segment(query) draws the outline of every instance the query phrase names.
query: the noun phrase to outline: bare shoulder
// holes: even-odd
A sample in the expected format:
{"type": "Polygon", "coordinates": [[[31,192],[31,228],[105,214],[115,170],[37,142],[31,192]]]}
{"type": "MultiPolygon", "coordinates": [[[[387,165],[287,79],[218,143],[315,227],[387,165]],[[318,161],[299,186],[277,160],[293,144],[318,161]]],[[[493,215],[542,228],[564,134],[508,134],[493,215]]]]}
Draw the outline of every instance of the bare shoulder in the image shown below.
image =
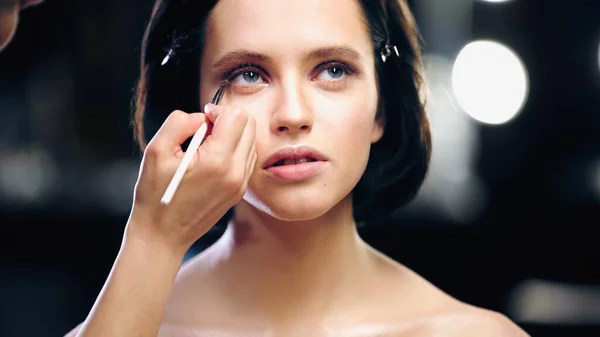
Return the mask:
{"type": "Polygon", "coordinates": [[[81,327],[83,323],[82,323],[78,325],[65,335],[64,337],[75,337],[81,328],[81,327]]]}
{"type": "Polygon", "coordinates": [[[528,337],[529,335],[516,324],[503,314],[485,309],[464,305],[464,307],[456,310],[448,314],[445,320],[438,321],[433,329],[436,331],[436,336],[449,337],[477,337],[481,336],[494,337],[528,337]]]}
{"type": "Polygon", "coordinates": [[[406,336],[477,337],[483,336],[490,337],[528,337],[529,335],[507,317],[500,313],[470,305],[452,297],[407,267],[382,255],[381,260],[388,268],[390,277],[386,277],[389,281],[379,288],[383,290],[389,300],[382,303],[389,303],[385,310],[396,315],[388,321],[394,321],[398,329],[399,335],[406,336]]]}

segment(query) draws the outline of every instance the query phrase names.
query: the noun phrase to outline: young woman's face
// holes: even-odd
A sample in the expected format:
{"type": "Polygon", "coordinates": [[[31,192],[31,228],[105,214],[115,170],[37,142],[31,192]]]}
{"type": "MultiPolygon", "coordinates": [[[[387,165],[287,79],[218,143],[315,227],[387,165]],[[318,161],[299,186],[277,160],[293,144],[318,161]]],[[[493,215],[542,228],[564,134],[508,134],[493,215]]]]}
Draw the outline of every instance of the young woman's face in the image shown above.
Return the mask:
{"type": "Polygon", "coordinates": [[[284,220],[303,220],[315,218],[325,213],[337,204],[352,191],[366,168],[371,144],[379,140],[383,132],[382,127],[375,119],[378,99],[372,42],[358,1],[352,0],[220,0],[211,15],[201,67],[201,105],[208,103],[223,80],[231,73],[235,77],[221,103],[245,108],[256,119],[256,150],[258,157],[244,200],[274,217],[284,220]],[[315,148],[327,157],[320,172],[308,179],[292,181],[276,177],[264,168],[267,158],[283,147],[303,145],[315,148]]]}

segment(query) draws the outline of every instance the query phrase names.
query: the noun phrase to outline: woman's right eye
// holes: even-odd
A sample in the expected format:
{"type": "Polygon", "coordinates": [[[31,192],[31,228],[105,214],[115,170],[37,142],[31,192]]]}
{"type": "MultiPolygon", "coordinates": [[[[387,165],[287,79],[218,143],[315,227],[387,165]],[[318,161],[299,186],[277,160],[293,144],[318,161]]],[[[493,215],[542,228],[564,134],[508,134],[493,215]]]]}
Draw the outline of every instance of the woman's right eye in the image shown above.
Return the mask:
{"type": "Polygon", "coordinates": [[[266,72],[259,66],[251,63],[242,64],[229,71],[229,73],[223,77],[232,82],[233,86],[241,87],[265,84],[267,82],[265,76],[266,72]]]}
{"type": "Polygon", "coordinates": [[[233,81],[238,85],[259,84],[265,83],[264,78],[263,80],[261,76],[258,72],[254,71],[243,71],[235,75],[234,73],[233,77],[235,77],[231,80],[233,81]]]}

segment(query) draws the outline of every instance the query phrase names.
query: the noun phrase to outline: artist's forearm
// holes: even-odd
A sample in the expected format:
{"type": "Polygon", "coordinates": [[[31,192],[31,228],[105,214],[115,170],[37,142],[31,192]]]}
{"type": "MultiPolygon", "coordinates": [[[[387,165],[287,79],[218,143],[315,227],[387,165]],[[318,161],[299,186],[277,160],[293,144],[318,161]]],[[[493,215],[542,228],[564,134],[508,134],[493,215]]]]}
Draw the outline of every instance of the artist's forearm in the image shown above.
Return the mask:
{"type": "Polygon", "coordinates": [[[109,276],[97,300],[77,336],[82,337],[105,337],[156,336],[173,283],[184,255],[180,252],[175,253],[159,245],[153,245],[136,238],[125,238],[123,244],[109,276]]]}

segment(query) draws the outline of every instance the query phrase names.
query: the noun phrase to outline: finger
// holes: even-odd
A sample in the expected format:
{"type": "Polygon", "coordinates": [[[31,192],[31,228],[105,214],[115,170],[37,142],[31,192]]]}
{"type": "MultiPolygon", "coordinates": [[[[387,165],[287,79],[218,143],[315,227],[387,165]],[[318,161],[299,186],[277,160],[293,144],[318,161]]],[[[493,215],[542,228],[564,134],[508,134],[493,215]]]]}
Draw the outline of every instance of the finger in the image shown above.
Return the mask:
{"type": "Polygon", "coordinates": [[[209,103],[210,104],[206,104],[204,108],[204,112],[208,120],[210,120],[213,124],[216,123],[216,120],[220,114],[224,109],[224,105],[216,105],[209,103]]]}
{"type": "Polygon", "coordinates": [[[256,129],[256,124],[255,119],[249,114],[247,123],[242,136],[234,153],[234,158],[238,159],[240,162],[244,162],[252,158],[252,153],[255,147],[256,129]]]}
{"type": "Polygon", "coordinates": [[[189,114],[180,110],[174,110],[167,118],[152,140],[156,145],[162,149],[167,149],[171,150],[176,149],[180,149],[181,144],[185,142],[188,138],[193,136],[200,127],[206,120],[204,113],[195,113],[189,114]]]}
{"type": "Polygon", "coordinates": [[[255,147],[254,142],[251,148],[251,151],[245,159],[245,169],[246,174],[248,174],[250,167],[254,158],[256,154],[255,147]]]}
{"type": "Polygon", "coordinates": [[[214,125],[211,131],[211,139],[210,144],[211,146],[220,147],[219,152],[229,153],[230,154],[234,152],[242,136],[248,120],[248,114],[242,108],[229,108],[226,106],[220,106],[209,104],[205,108],[205,113],[210,116],[217,115],[214,125]]]}
{"type": "Polygon", "coordinates": [[[256,162],[257,162],[257,155],[255,151],[254,153],[250,155],[248,160],[246,164],[246,179],[248,179],[249,180],[254,170],[256,162]]]}
{"type": "MultiPolygon", "coordinates": [[[[255,141],[255,129],[254,122],[253,118],[249,117],[246,127],[238,145],[232,157],[233,162],[240,166],[240,170],[244,169],[248,166],[247,162],[252,160],[252,156],[251,151],[254,151],[255,141]]],[[[243,171],[244,173],[247,171],[243,171]]]]}

